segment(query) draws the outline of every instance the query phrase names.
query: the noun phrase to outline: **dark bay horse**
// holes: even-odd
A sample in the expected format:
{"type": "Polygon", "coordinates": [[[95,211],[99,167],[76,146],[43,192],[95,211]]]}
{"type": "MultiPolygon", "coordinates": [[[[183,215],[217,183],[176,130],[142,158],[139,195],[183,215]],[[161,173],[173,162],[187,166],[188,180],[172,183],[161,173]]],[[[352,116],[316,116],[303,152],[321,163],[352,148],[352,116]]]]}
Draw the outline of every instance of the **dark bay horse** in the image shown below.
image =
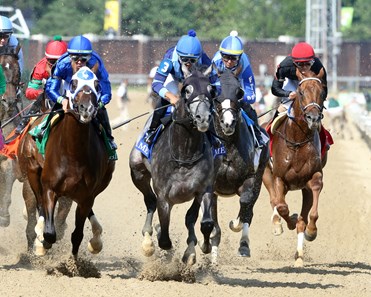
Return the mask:
{"type": "MultiPolygon", "coordinates": [[[[0,120],[2,133],[6,138],[20,121],[20,117],[17,117],[17,114],[22,107],[21,99],[17,95],[20,90],[20,83],[21,75],[18,60],[18,53],[21,47],[0,47],[0,67],[2,67],[6,80],[6,90],[4,95],[0,99],[0,120]]],[[[9,208],[11,203],[11,195],[13,184],[16,178],[14,173],[15,161],[2,154],[0,148],[0,227],[7,227],[10,222],[9,208]]]]}
{"type": "MultiPolygon", "coordinates": [[[[143,251],[146,256],[152,256],[155,250],[153,241],[151,237],[153,233],[152,223],[154,212],[158,209],[160,228],[158,235],[158,244],[161,249],[168,250],[173,247],[169,235],[170,214],[174,205],[193,200],[196,207],[202,206],[204,212],[201,223],[201,231],[204,236],[204,244],[201,248],[204,253],[211,252],[210,235],[214,226],[210,213],[213,194],[214,164],[210,143],[205,133],[208,129],[211,119],[211,113],[212,99],[215,93],[206,75],[198,70],[188,73],[184,67],[185,79],[181,91],[180,99],[176,105],[172,117],[172,122],[160,135],[153,148],[150,161],[134,146],[131,152],[129,162],[132,180],[134,184],[143,194],[147,210],[147,216],[142,232],[144,239],[142,245],[143,251]]],[[[187,247],[182,259],[184,263],[191,265],[195,263],[196,259],[195,247],[197,243],[194,227],[198,214],[193,212],[193,208],[186,213],[186,226],[188,230],[187,247]]]]}
{"type": "Polygon", "coordinates": [[[297,69],[297,76],[299,80],[299,85],[297,91],[298,97],[292,102],[292,109],[290,113],[275,130],[272,139],[272,163],[266,167],[263,179],[264,184],[270,194],[270,202],[273,209],[272,221],[274,235],[280,235],[283,231],[281,217],[285,220],[290,231],[296,228],[298,239],[297,250],[295,257],[295,266],[299,267],[303,266],[303,254],[304,238],[309,241],[313,241],[317,235],[317,227],[319,195],[323,187],[323,171],[327,158],[327,152],[321,157],[320,133],[324,99],[325,95],[323,82],[321,79],[323,75],[322,71],[316,76],[312,73],[301,74],[297,69]],[[284,199],[288,191],[301,190],[302,194],[302,207],[300,215],[295,214],[290,215],[288,205],[284,199]]]}
{"type": "Polygon", "coordinates": [[[244,118],[241,110],[239,101],[243,98],[244,92],[238,79],[231,70],[226,69],[223,73],[219,73],[219,77],[221,86],[221,93],[214,101],[216,111],[213,116],[215,133],[221,140],[225,149],[225,154],[222,159],[222,163],[217,172],[214,189],[215,193],[215,200],[214,207],[216,232],[213,236],[212,243],[213,247],[212,256],[213,262],[216,263],[217,257],[217,250],[221,237],[221,230],[218,224],[216,212],[217,210],[217,196],[227,196],[238,195],[240,198],[240,209],[236,220],[230,221],[230,226],[231,230],[238,232],[242,231],[238,252],[239,256],[245,256],[250,257],[249,238],[248,234],[252,222],[254,205],[257,200],[260,193],[262,182],[262,177],[269,157],[268,146],[264,146],[263,149],[255,149],[255,141],[252,126],[248,126],[244,118]]]}
{"type": "MultiPolygon", "coordinates": [[[[23,174],[27,176],[30,185],[36,197],[39,214],[38,222],[35,229],[37,236],[35,241],[36,253],[42,256],[56,241],[56,232],[54,222],[54,212],[58,197],[67,197],[73,200],[77,204],[75,216],[75,229],[71,235],[72,253],[76,259],[83,236],[83,232],[85,221],[88,216],[92,226],[93,237],[89,243],[89,250],[93,253],[98,253],[102,248],[101,235],[102,229],[95,216],[92,209],[96,196],[102,192],[110,183],[115,166],[115,161],[109,159],[105,144],[93,122],[97,112],[99,95],[98,81],[94,73],[88,67],[83,67],[72,76],[70,87],[71,97],[69,104],[69,110],[63,115],[61,120],[52,127],[45,148],[45,153],[43,157],[35,148],[31,135],[24,136],[19,156],[19,165],[23,174]]],[[[35,126],[40,123],[41,119],[32,124],[35,126]]]]}

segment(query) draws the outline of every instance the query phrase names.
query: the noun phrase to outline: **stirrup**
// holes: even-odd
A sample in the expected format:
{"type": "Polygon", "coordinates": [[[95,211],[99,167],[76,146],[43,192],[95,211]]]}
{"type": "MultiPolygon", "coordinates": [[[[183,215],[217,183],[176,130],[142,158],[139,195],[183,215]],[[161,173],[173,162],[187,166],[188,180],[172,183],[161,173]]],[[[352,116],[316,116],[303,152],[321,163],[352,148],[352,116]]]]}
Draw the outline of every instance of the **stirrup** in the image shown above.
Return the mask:
{"type": "Polygon", "coordinates": [[[155,130],[148,130],[145,135],[144,137],[144,141],[149,145],[152,144],[153,141],[155,137],[157,129],[153,129],[155,130]]]}
{"type": "Polygon", "coordinates": [[[109,139],[109,143],[111,147],[112,150],[117,150],[117,145],[114,141],[113,139],[109,139]]]}

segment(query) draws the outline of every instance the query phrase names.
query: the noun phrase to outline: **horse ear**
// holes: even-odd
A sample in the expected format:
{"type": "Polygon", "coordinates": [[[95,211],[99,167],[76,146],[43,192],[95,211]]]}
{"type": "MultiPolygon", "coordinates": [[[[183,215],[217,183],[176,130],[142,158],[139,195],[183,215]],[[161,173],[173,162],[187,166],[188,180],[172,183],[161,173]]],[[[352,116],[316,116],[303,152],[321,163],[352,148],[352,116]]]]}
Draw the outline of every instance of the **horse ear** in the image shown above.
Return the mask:
{"type": "Polygon", "coordinates": [[[244,95],[244,90],[242,88],[238,88],[236,91],[236,96],[238,99],[242,99],[244,95]]]}
{"type": "Polygon", "coordinates": [[[91,69],[91,70],[95,75],[97,73],[99,66],[98,61],[91,69]]]}
{"type": "Polygon", "coordinates": [[[217,96],[217,91],[216,86],[210,85],[209,84],[207,88],[211,96],[211,98],[216,98],[217,96]]]}
{"type": "Polygon", "coordinates": [[[322,67],[318,75],[317,74],[317,78],[321,79],[321,81],[324,75],[324,68],[322,67]]]}
{"type": "Polygon", "coordinates": [[[238,77],[239,73],[240,74],[242,70],[242,65],[239,65],[233,72],[234,76],[237,77],[238,77]]]}
{"type": "Polygon", "coordinates": [[[213,62],[203,73],[203,75],[208,76],[209,76],[214,68],[213,66],[214,64],[213,62]]]}
{"type": "Polygon", "coordinates": [[[69,89],[71,93],[74,93],[77,88],[78,84],[78,81],[76,79],[72,79],[74,80],[71,80],[70,84],[69,89]]]}

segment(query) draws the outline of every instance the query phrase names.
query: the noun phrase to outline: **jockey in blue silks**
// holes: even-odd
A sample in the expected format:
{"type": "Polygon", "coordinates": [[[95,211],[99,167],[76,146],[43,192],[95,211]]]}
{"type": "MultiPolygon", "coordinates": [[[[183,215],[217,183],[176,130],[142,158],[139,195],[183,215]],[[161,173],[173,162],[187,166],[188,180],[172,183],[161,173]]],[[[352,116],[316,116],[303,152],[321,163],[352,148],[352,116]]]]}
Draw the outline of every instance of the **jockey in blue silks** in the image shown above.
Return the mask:
{"type": "Polygon", "coordinates": [[[183,82],[185,78],[181,68],[183,64],[189,68],[194,64],[207,67],[211,65],[211,60],[203,50],[200,42],[194,30],[189,30],[187,35],[183,35],[175,46],[167,50],[158,68],[152,83],[152,90],[162,98],[158,100],[149,129],[144,137],[147,144],[151,144],[156,133],[157,128],[160,126],[160,120],[166,113],[166,109],[161,107],[169,104],[169,102],[173,105],[179,100],[178,93],[178,86],[179,82],[183,82]],[[169,75],[172,79],[169,83],[169,75]]]}
{"type": "Polygon", "coordinates": [[[67,110],[68,99],[67,99],[66,94],[67,88],[61,95],[61,87],[63,79],[65,88],[69,86],[74,70],[78,71],[81,67],[86,66],[91,69],[97,65],[98,67],[96,73],[101,89],[101,93],[97,118],[104,128],[111,145],[111,149],[117,149],[112,133],[110,125],[107,111],[105,107],[110,101],[112,96],[111,91],[111,84],[109,80],[109,76],[106,70],[102,59],[96,52],[92,50],[92,44],[88,39],[81,35],[71,39],[68,45],[67,52],[60,57],[55,65],[52,75],[48,80],[46,84],[46,92],[49,98],[55,103],[62,104],[63,109],[67,110]]]}
{"type": "MultiPolygon", "coordinates": [[[[17,47],[19,43],[17,38],[13,35],[13,27],[12,23],[9,18],[8,18],[4,16],[0,16],[0,47],[4,46],[8,46],[16,48],[17,47]]],[[[24,67],[24,63],[23,52],[21,48],[18,53],[18,61],[20,69],[21,74],[22,74],[24,67]]]]}
{"type": "Polygon", "coordinates": [[[213,69],[209,80],[215,85],[219,94],[221,87],[217,72],[223,72],[226,68],[234,71],[241,84],[241,87],[244,91],[244,95],[241,104],[242,109],[244,110],[250,119],[254,121],[253,129],[258,142],[258,146],[262,147],[264,144],[258,122],[256,111],[252,108],[251,104],[255,103],[256,99],[255,88],[255,79],[249,59],[246,53],[244,53],[243,44],[236,31],[232,31],[229,36],[223,39],[218,50],[215,54],[211,62],[216,66],[217,70],[213,69]]]}

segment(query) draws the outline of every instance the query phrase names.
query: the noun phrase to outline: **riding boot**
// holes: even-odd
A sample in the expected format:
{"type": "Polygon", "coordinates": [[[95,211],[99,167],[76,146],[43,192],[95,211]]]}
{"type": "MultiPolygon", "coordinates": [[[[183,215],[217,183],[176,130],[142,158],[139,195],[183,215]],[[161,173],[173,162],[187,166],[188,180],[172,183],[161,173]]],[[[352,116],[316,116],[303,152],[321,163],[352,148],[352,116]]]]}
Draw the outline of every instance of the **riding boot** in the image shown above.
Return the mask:
{"type": "Polygon", "coordinates": [[[32,115],[39,112],[41,107],[41,102],[38,100],[36,100],[32,105],[28,112],[27,111],[26,117],[23,117],[21,121],[18,125],[15,130],[15,133],[19,135],[23,132],[24,128],[26,127],[30,120],[30,115],[32,115]]]}
{"type": "Polygon", "coordinates": [[[251,120],[253,120],[254,124],[253,126],[254,132],[257,142],[256,147],[261,148],[265,145],[265,144],[262,137],[260,127],[258,123],[258,119],[256,111],[252,108],[250,104],[246,103],[243,103],[242,106],[243,109],[251,120]]]}
{"type": "Polygon", "coordinates": [[[111,148],[114,150],[118,149],[117,148],[117,146],[112,135],[112,131],[109,120],[108,115],[106,108],[102,107],[104,108],[100,108],[97,114],[98,119],[101,124],[105,130],[107,136],[109,140],[111,148]]]}
{"type": "Polygon", "coordinates": [[[164,105],[168,103],[168,102],[161,98],[161,100],[159,100],[153,113],[151,124],[144,137],[144,141],[149,145],[151,145],[153,141],[156,134],[157,130],[161,123],[161,119],[163,118],[166,113],[166,108],[159,108],[164,105]],[[167,103],[163,104],[164,100],[167,103]]]}

